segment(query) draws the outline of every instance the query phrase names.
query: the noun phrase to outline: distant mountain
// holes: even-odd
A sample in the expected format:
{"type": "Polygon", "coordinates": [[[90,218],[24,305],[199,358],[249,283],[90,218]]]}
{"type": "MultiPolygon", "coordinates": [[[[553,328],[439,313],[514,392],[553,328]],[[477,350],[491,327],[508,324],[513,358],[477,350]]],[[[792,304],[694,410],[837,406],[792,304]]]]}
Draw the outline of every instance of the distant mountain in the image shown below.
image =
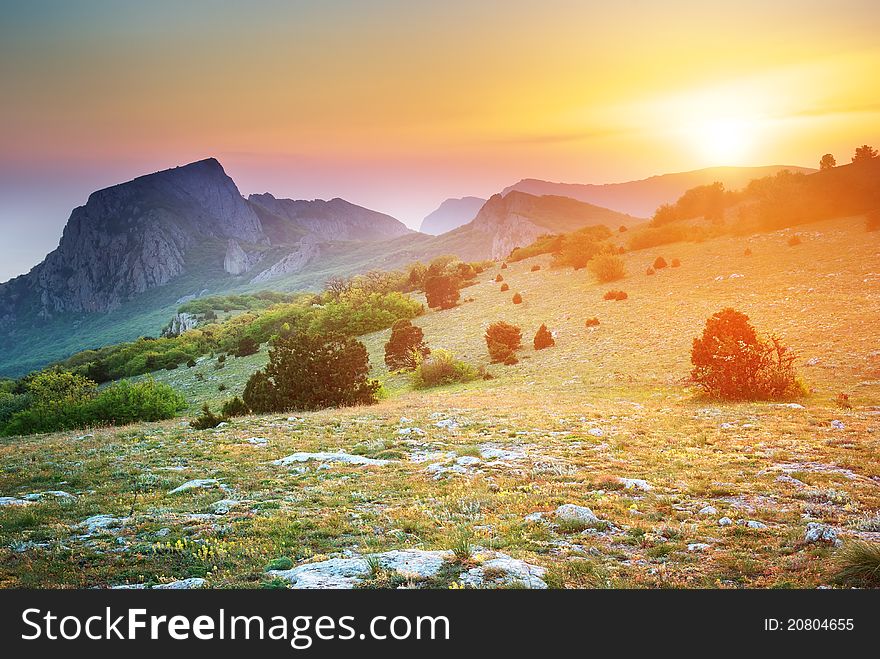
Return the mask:
{"type": "Polygon", "coordinates": [[[439,235],[450,231],[471,221],[487,200],[478,197],[468,196],[460,198],[450,198],[441,203],[439,207],[424,218],[420,227],[420,232],[432,235],[439,235]]]}
{"type": "Polygon", "coordinates": [[[572,198],[641,217],[650,217],[661,204],[675,202],[687,189],[720,181],[729,189],[743,188],[750,180],[772,175],[785,168],[793,172],[810,173],[817,170],[802,167],[777,165],[760,167],[718,167],[654,176],[640,180],[620,183],[596,184],[555,183],[536,179],[524,179],[502,191],[503,195],[516,191],[537,195],[558,195],[572,198]]]}
{"type": "Polygon", "coordinates": [[[495,194],[484,204],[473,221],[435,239],[433,247],[445,246],[440,252],[457,254],[464,259],[505,258],[514,248],[528,245],[541,235],[551,233],[565,233],[587,226],[604,224],[612,228],[641,222],[639,218],[566,197],[550,195],[538,196],[514,190],[505,195],[495,194]]]}

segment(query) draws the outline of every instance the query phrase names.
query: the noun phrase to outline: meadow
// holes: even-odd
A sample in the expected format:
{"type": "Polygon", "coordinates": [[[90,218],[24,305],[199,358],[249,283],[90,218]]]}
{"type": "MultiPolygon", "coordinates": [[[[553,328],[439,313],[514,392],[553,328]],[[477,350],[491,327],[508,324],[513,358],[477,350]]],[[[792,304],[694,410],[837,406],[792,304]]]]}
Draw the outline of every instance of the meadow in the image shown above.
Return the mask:
{"type": "Polygon", "coordinates": [[[387,373],[382,354],[390,329],[365,335],[374,374],[389,394],[376,405],[308,413],[239,417],[211,430],[193,430],[188,423],[205,401],[213,406],[241,391],[248,376],[266,362],[266,350],[216,366],[216,357],[149,376],[176,387],[188,401],[186,416],[164,422],[0,439],[0,587],[101,587],[176,584],[222,588],[324,585],[458,587],[672,587],[773,588],[853,585],[836,579],[842,554],[857,541],[880,541],[880,245],[859,217],[816,222],[770,233],[673,244],[623,254],[628,276],[612,284],[597,284],[587,269],[551,268],[547,254],[487,270],[463,292],[460,306],[416,317],[428,344],[484,369],[492,378],[414,392],[405,374],[387,373]],[[811,392],[797,401],[728,403],[707,399],[688,382],[691,343],[708,316],[726,306],[746,313],[761,334],[775,333],[798,354],[797,371],[811,392]],[[489,364],[483,332],[496,319],[521,326],[525,343],[516,365],[489,364]],[[556,347],[534,351],[530,340],[542,322],[555,333],[556,347]],[[645,274],[658,255],[682,264],[645,274]],[[605,301],[602,294],[613,288],[628,292],[626,301],[605,301]],[[499,273],[510,290],[500,292],[499,273]]]}

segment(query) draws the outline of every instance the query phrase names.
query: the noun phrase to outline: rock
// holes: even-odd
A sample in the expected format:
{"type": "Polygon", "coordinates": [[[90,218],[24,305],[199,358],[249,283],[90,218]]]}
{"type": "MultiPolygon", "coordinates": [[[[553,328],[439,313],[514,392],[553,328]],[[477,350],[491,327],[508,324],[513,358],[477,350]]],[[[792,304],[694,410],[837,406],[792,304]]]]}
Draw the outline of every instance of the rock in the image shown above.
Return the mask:
{"type": "Polygon", "coordinates": [[[39,501],[48,497],[65,500],[75,500],[76,497],[64,491],[57,490],[55,491],[48,491],[37,493],[33,493],[25,495],[22,498],[28,501],[39,501]]]}
{"type": "Polygon", "coordinates": [[[323,462],[335,462],[355,465],[378,466],[382,466],[386,465],[391,461],[383,459],[376,459],[340,452],[320,452],[314,453],[298,452],[277,460],[273,461],[273,465],[286,466],[292,464],[305,462],[313,460],[323,462]]]}
{"type": "Polygon", "coordinates": [[[773,406],[779,407],[783,407],[793,409],[807,409],[803,405],[796,403],[778,403],[773,406]]]}
{"type": "Polygon", "coordinates": [[[118,518],[108,514],[99,514],[86,519],[77,526],[80,528],[84,528],[89,536],[100,531],[106,531],[110,532],[114,529],[123,526],[128,518],[118,518]]]}
{"type": "Polygon", "coordinates": [[[722,517],[722,518],[718,520],[718,525],[723,527],[730,526],[734,523],[733,522],[729,517],[722,517]]]}
{"type": "Polygon", "coordinates": [[[838,430],[842,430],[845,429],[845,425],[842,421],[838,420],[832,420],[831,423],[831,427],[838,430]]]}
{"type": "Polygon", "coordinates": [[[413,419],[408,418],[404,416],[400,417],[399,422],[403,426],[404,425],[412,423],[413,419]]]}
{"type": "Polygon", "coordinates": [[[541,512],[536,512],[528,514],[524,518],[524,520],[530,522],[539,522],[543,520],[545,513],[541,512]]]}
{"type": "Polygon", "coordinates": [[[195,479],[186,482],[170,491],[168,494],[176,494],[193,489],[203,489],[215,487],[222,487],[218,480],[214,479],[195,479]]]}
{"type": "Polygon", "coordinates": [[[746,527],[754,529],[759,530],[768,528],[767,525],[761,522],[753,520],[748,520],[746,523],[746,527]]]}
{"type": "Polygon", "coordinates": [[[481,463],[479,458],[472,456],[461,456],[456,460],[456,464],[462,466],[473,466],[481,463]]]}
{"type": "Polygon", "coordinates": [[[155,532],[155,536],[158,537],[166,537],[171,533],[171,529],[167,527],[164,527],[155,532]]]}
{"type": "Polygon", "coordinates": [[[557,520],[564,522],[575,522],[587,524],[593,524],[601,521],[589,508],[572,504],[563,504],[554,511],[554,515],[557,520]]]}
{"type": "Polygon", "coordinates": [[[239,244],[237,240],[230,238],[227,244],[227,248],[224,260],[224,270],[229,274],[236,276],[243,274],[251,268],[252,264],[252,260],[239,244]]]}
{"type": "Polygon", "coordinates": [[[398,435],[411,435],[426,436],[427,434],[423,429],[416,427],[406,427],[398,430],[398,435]]]}
{"type": "Polygon", "coordinates": [[[23,506],[28,505],[33,502],[27,500],[14,497],[0,497],[0,507],[7,506],[23,506]]]}
{"type": "Polygon", "coordinates": [[[285,275],[298,273],[305,269],[321,255],[321,246],[313,237],[305,236],[300,240],[288,254],[271,266],[258,274],[249,283],[253,284],[262,283],[285,275]]]}
{"type": "Polygon", "coordinates": [[[589,434],[596,437],[601,437],[604,435],[604,431],[600,428],[590,428],[588,431],[589,434]]]}
{"type": "Polygon", "coordinates": [[[548,589],[547,585],[543,580],[546,571],[543,567],[532,565],[520,560],[498,553],[495,558],[485,561],[479,566],[471,569],[461,576],[460,581],[463,585],[473,587],[484,587],[488,585],[499,586],[524,586],[531,589],[548,589]],[[489,579],[486,578],[487,574],[492,575],[489,579]]]}
{"type": "Polygon", "coordinates": [[[687,552],[701,552],[706,550],[710,548],[710,545],[706,543],[691,543],[687,545],[687,552]]]}
{"type": "Polygon", "coordinates": [[[215,515],[226,515],[232,508],[241,504],[243,502],[233,499],[224,499],[211,504],[210,508],[215,515]]]}
{"type": "Polygon", "coordinates": [[[624,489],[638,489],[644,491],[650,491],[654,488],[646,481],[641,479],[619,478],[618,480],[624,487],[624,489]]]}
{"type": "Polygon", "coordinates": [[[199,319],[196,315],[185,312],[178,312],[172,318],[168,325],[162,329],[161,336],[167,338],[175,337],[195,328],[199,325],[199,319]]]}
{"type": "Polygon", "coordinates": [[[498,448],[490,446],[481,446],[479,450],[480,452],[480,456],[485,460],[497,460],[508,461],[520,459],[525,457],[525,452],[498,448]]]}
{"type": "Polygon", "coordinates": [[[458,428],[459,424],[456,420],[452,419],[444,419],[435,423],[435,426],[441,428],[449,430],[453,430],[458,428]]]}
{"type": "Polygon", "coordinates": [[[189,578],[175,581],[167,583],[150,586],[146,584],[125,584],[113,586],[110,589],[131,590],[154,589],[196,589],[203,588],[207,582],[204,578],[189,578]]]}
{"type": "Polygon", "coordinates": [[[718,511],[716,508],[710,505],[706,505],[697,512],[702,515],[716,515],[718,511]]]}
{"type": "Polygon", "coordinates": [[[835,529],[817,522],[809,522],[807,525],[804,538],[804,543],[829,542],[836,545],[840,542],[837,537],[835,529]]]}
{"type": "Polygon", "coordinates": [[[245,440],[248,444],[259,446],[264,446],[268,444],[269,440],[265,438],[257,437],[253,437],[245,440]]]}
{"type": "Polygon", "coordinates": [[[442,202],[440,206],[423,219],[420,226],[420,232],[432,235],[439,235],[452,230],[473,220],[486,200],[478,197],[464,197],[462,198],[449,198],[442,202]]]}

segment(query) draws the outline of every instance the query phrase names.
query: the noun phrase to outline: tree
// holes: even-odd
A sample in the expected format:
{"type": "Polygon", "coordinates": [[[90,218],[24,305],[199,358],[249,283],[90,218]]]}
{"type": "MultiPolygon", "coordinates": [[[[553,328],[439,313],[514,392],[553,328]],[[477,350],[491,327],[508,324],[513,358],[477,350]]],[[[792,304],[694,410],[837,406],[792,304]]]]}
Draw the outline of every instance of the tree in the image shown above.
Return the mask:
{"type": "Polygon", "coordinates": [[[866,144],[856,148],[854,156],[852,158],[852,163],[862,163],[870,161],[878,157],[878,150],[866,144]]]}
{"type": "Polygon", "coordinates": [[[502,321],[498,321],[490,325],[487,329],[485,337],[489,354],[493,363],[502,362],[506,364],[514,364],[518,361],[514,352],[521,347],[522,335],[519,327],[502,321]]]}
{"type": "Polygon", "coordinates": [[[254,412],[261,411],[254,403],[258,402],[262,408],[269,407],[267,411],[312,410],[348,405],[371,404],[375,402],[379,386],[378,381],[366,379],[369,372],[369,360],[366,347],[356,339],[335,333],[322,334],[304,332],[276,339],[269,351],[269,361],[264,372],[259,371],[250,379],[244,394],[244,401],[254,412]]]}
{"type": "Polygon", "coordinates": [[[423,342],[423,332],[421,328],[412,324],[409,320],[401,319],[394,323],[389,341],[385,345],[385,362],[389,369],[394,370],[406,368],[413,368],[432,351],[423,342]]]}
{"type": "Polygon", "coordinates": [[[539,350],[550,347],[555,346],[555,341],[551,333],[547,328],[545,324],[542,324],[538,330],[533,340],[534,349],[539,350]]]}
{"type": "Polygon", "coordinates": [[[823,155],[819,163],[819,169],[823,171],[830,169],[836,166],[836,160],[832,154],[828,153],[823,155]]]}
{"type": "Polygon", "coordinates": [[[234,352],[236,357],[243,357],[255,354],[259,351],[259,343],[251,337],[246,336],[239,339],[234,352]]]}
{"type": "Polygon", "coordinates": [[[768,340],[761,339],[749,321],[748,316],[731,308],[726,308],[707,319],[702,335],[693,340],[691,360],[694,367],[691,374],[692,380],[701,386],[711,396],[724,399],[743,400],[778,399],[791,394],[802,393],[793,369],[794,354],[773,337],[768,340]]]}
{"type": "Polygon", "coordinates": [[[460,297],[460,281],[457,277],[450,275],[431,275],[426,278],[424,286],[428,306],[432,308],[447,309],[455,307],[460,297]]]}

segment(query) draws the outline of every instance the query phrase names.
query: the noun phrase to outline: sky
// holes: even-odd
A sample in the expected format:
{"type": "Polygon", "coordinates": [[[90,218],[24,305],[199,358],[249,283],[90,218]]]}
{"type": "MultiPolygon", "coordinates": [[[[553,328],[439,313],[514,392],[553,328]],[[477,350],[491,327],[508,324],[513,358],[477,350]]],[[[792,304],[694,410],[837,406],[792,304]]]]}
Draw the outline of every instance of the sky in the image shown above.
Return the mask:
{"type": "Polygon", "coordinates": [[[269,191],[277,196],[309,199],[339,197],[393,215],[413,228],[447,197],[489,196],[525,177],[586,183],[622,181],[716,165],[814,165],[828,151],[842,164],[862,142],[880,146],[880,4],[876,0],[714,1],[667,0],[565,1],[360,1],[166,2],[0,0],[0,254],[0,282],[27,271],[55,247],[71,210],[96,190],[144,174],[212,156],[218,158],[244,195],[269,191]]]}

